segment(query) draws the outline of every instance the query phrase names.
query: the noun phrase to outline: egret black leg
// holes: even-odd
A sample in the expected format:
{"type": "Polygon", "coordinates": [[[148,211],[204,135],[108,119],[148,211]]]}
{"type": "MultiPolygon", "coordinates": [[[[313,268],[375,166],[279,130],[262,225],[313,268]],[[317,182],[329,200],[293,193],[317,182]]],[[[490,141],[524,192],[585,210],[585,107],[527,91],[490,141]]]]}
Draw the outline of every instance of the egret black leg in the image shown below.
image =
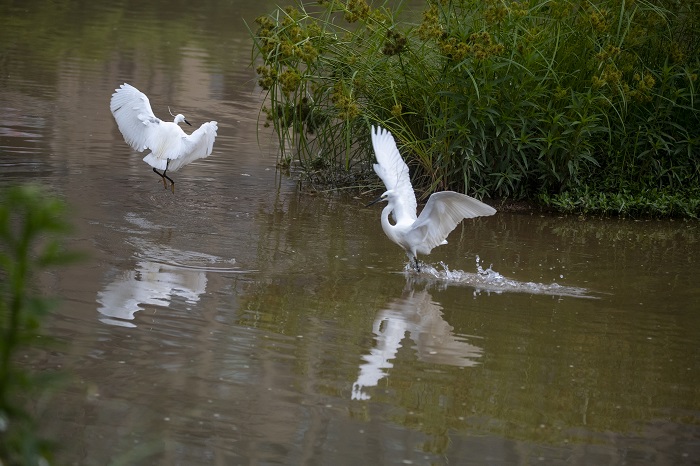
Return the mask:
{"type": "Polygon", "coordinates": [[[420,269],[419,260],[418,262],[417,256],[414,256],[415,267],[418,273],[419,271],[419,274],[421,270],[420,269]]]}
{"type": "Polygon", "coordinates": [[[166,168],[163,172],[163,176],[168,179],[171,183],[171,191],[174,195],[174,181],[169,177],[166,174],[168,168],[169,162],[169,160],[166,160],[166,168]]]}
{"type": "MultiPolygon", "coordinates": [[[[174,195],[174,182],[171,178],[166,175],[167,169],[167,167],[165,171],[164,169],[163,175],[164,179],[166,178],[170,181],[171,185],[171,190],[174,195]]],[[[167,186],[166,187],[167,189],[167,186]]]]}
{"type": "Polygon", "coordinates": [[[164,188],[168,189],[167,188],[167,183],[166,185],[165,175],[158,172],[156,168],[154,166],[153,171],[153,172],[160,176],[164,184],[164,188]]]}
{"type": "Polygon", "coordinates": [[[163,173],[158,172],[156,168],[154,166],[153,171],[157,174],[162,178],[164,184],[164,188],[167,189],[167,185],[166,178],[171,184],[171,190],[174,194],[174,182],[171,178],[166,175],[167,169],[163,171],[163,173]]]}

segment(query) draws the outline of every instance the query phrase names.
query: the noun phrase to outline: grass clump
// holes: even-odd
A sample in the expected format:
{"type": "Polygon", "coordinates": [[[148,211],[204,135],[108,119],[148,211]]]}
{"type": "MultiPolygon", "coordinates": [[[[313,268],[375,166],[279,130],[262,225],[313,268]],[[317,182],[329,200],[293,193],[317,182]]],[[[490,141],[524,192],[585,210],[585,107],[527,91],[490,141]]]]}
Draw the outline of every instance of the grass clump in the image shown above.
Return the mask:
{"type": "Polygon", "coordinates": [[[38,272],[47,267],[63,264],[78,257],[63,251],[59,238],[69,228],[63,217],[64,207],[63,203],[46,195],[36,186],[21,186],[11,188],[0,194],[0,464],[9,466],[16,465],[38,465],[49,464],[53,449],[52,443],[38,436],[36,421],[30,412],[31,396],[43,391],[56,377],[52,375],[31,373],[16,365],[16,356],[19,349],[38,346],[39,340],[39,323],[52,307],[51,301],[37,296],[37,292],[32,283],[38,272]]]}
{"type": "Polygon", "coordinates": [[[283,164],[295,163],[313,184],[334,186],[376,184],[370,168],[373,156],[369,139],[369,124],[379,124],[391,130],[412,170],[414,185],[422,193],[449,188],[481,197],[535,200],[563,210],[640,215],[699,216],[697,197],[700,187],[700,115],[697,90],[700,59],[700,2],[605,0],[574,1],[430,0],[416,22],[397,21],[402,6],[387,2],[371,5],[362,0],[324,0],[311,6],[300,2],[257,19],[254,47],[259,83],[269,96],[262,111],[280,140],[283,164]]]}

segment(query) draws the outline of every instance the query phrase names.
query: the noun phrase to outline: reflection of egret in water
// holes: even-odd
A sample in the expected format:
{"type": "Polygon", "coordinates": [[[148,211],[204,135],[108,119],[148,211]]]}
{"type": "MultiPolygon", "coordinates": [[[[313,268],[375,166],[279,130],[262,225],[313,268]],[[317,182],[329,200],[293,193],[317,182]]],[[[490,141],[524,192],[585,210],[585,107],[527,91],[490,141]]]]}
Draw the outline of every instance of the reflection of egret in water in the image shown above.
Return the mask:
{"type": "MultiPolygon", "coordinates": [[[[145,306],[167,307],[174,297],[183,298],[189,306],[197,303],[207,287],[207,272],[240,272],[240,270],[231,268],[231,264],[235,263],[234,259],[226,261],[216,256],[189,251],[182,251],[159,244],[155,244],[137,237],[132,237],[129,242],[140,251],[135,269],[122,272],[98,293],[97,300],[100,305],[98,311],[104,316],[99,320],[110,324],[129,327],[135,327],[132,321],[136,312],[145,310],[145,306]],[[220,267],[222,261],[229,267],[220,267]]],[[[130,223],[137,224],[133,218],[127,218],[130,223]]]]}
{"type": "Polygon", "coordinates": [[[407,332],[413,343],[418,359],[424,362],[464,367],[470,367],[479,364],[476,360],[482,353],[482,349],[467,342],[464,337],[453,334],[453,329],[443,318],[440,305],[434,302],[427,290],[414,291],[408,282],[402,297],[390,303],[388,307],[379,311],[374,321],[373,328],[376,344],[367,355],[363,356],[365,363],[360,366],[360,374],[353,385],[352,399],[370,399],[369,395],[363,392],[363,388],[376,386],[380,380],[388,375],[386,371],[394,366],[391,361],[395,357],[407,332]]]}
{"type": "Polygon", "coordinates": [[[133,320],[136,312],[144,310],[146,305],[161,306],[167,306],[174,296],[184,298],[188,304],[193,304],[199,301],[200,296],[206,289],[207,280],[205,272],[144,260],[137,263],[136,270],[126,271],[99,292],[97,299],[101,306],[98,310],[104,317],[99,320],[103,322],[115,325],[134,327],[136,326],[128,321],[133,320]]]}

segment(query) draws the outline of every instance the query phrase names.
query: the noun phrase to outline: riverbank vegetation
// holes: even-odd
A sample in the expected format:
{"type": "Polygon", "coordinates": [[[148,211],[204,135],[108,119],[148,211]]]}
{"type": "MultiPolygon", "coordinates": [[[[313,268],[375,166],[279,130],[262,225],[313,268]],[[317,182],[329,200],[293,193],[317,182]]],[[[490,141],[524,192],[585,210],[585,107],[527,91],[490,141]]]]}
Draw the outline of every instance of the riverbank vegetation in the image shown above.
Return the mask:
{"type": "Polygon", "coordinates": [[[292,164],[314,188],[377,186],[379,181],[373,174],[369,124],[378,124],[392,131],[409,166],[417,192],[426,195],[435,190],[454,189],[480,198],[529,200],[564,211],[630,215],[699,217],[700,213],[700,116],[698,94],[700,67],[700,2],[621,0],[571,1],[429,0],[421,13],[412,19],[398,19],[410,15],[394,2],[368,4],[365,0],[324,0],[280,8],[256,20],[253,56],[261,86],[268,97],[260,115],[279,137],[282,164],[292,164]]]}

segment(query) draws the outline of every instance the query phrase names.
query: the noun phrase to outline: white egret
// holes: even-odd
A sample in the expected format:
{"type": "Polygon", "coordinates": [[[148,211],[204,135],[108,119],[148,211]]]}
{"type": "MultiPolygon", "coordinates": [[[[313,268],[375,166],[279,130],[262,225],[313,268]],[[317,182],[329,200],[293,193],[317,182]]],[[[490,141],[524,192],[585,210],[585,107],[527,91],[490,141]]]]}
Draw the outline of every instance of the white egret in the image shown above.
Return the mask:
{"type": "Polygon", "coordinates": [[[192,127],[182,114],[175,115],[173,123],[162,121],[154,115],[148,97],[133,86],[125,83],[113,94],[110,103],[110,109],[125,140],[135,150],[141,152],[147,149],[152,151],[142,159],[153,167],[153,171],[161,177],[165,188],[167,189],[166,179],[170,181],[173,194],[174,192],[174,181],[165,173],[169,171],[174,172],[195,160],[209,156],[212,151],[218,128],[216,120],[204,123],[189,136],[180,128],[179,123],[184,122],[192,127]]]}
{"type": "Polygon", "coordinates": [[[417,254],[429,254],[436,246],[447,243],[446,239],[449,234],[463,219],[496,214],[495,209],[469,196],[452,191],[434,192],[429,198],[420,215],[416,216],[417,208],[416,198],[410,180],[408,167],[401,157],[393,137],[390,132],[380,127],[373,127],[371,136],[376,158],[378,163],[373,165],[375,171],[388,189],[381,196],[367,205],[371,205],[380,201],[389,201],[382,211],[381,224],[384,232],[390,239],[404,249],[411,264],[415,265],[416,270],[420,271],[417,254]],[[388,221],[391,212],[395,223],[388,221]]]}

